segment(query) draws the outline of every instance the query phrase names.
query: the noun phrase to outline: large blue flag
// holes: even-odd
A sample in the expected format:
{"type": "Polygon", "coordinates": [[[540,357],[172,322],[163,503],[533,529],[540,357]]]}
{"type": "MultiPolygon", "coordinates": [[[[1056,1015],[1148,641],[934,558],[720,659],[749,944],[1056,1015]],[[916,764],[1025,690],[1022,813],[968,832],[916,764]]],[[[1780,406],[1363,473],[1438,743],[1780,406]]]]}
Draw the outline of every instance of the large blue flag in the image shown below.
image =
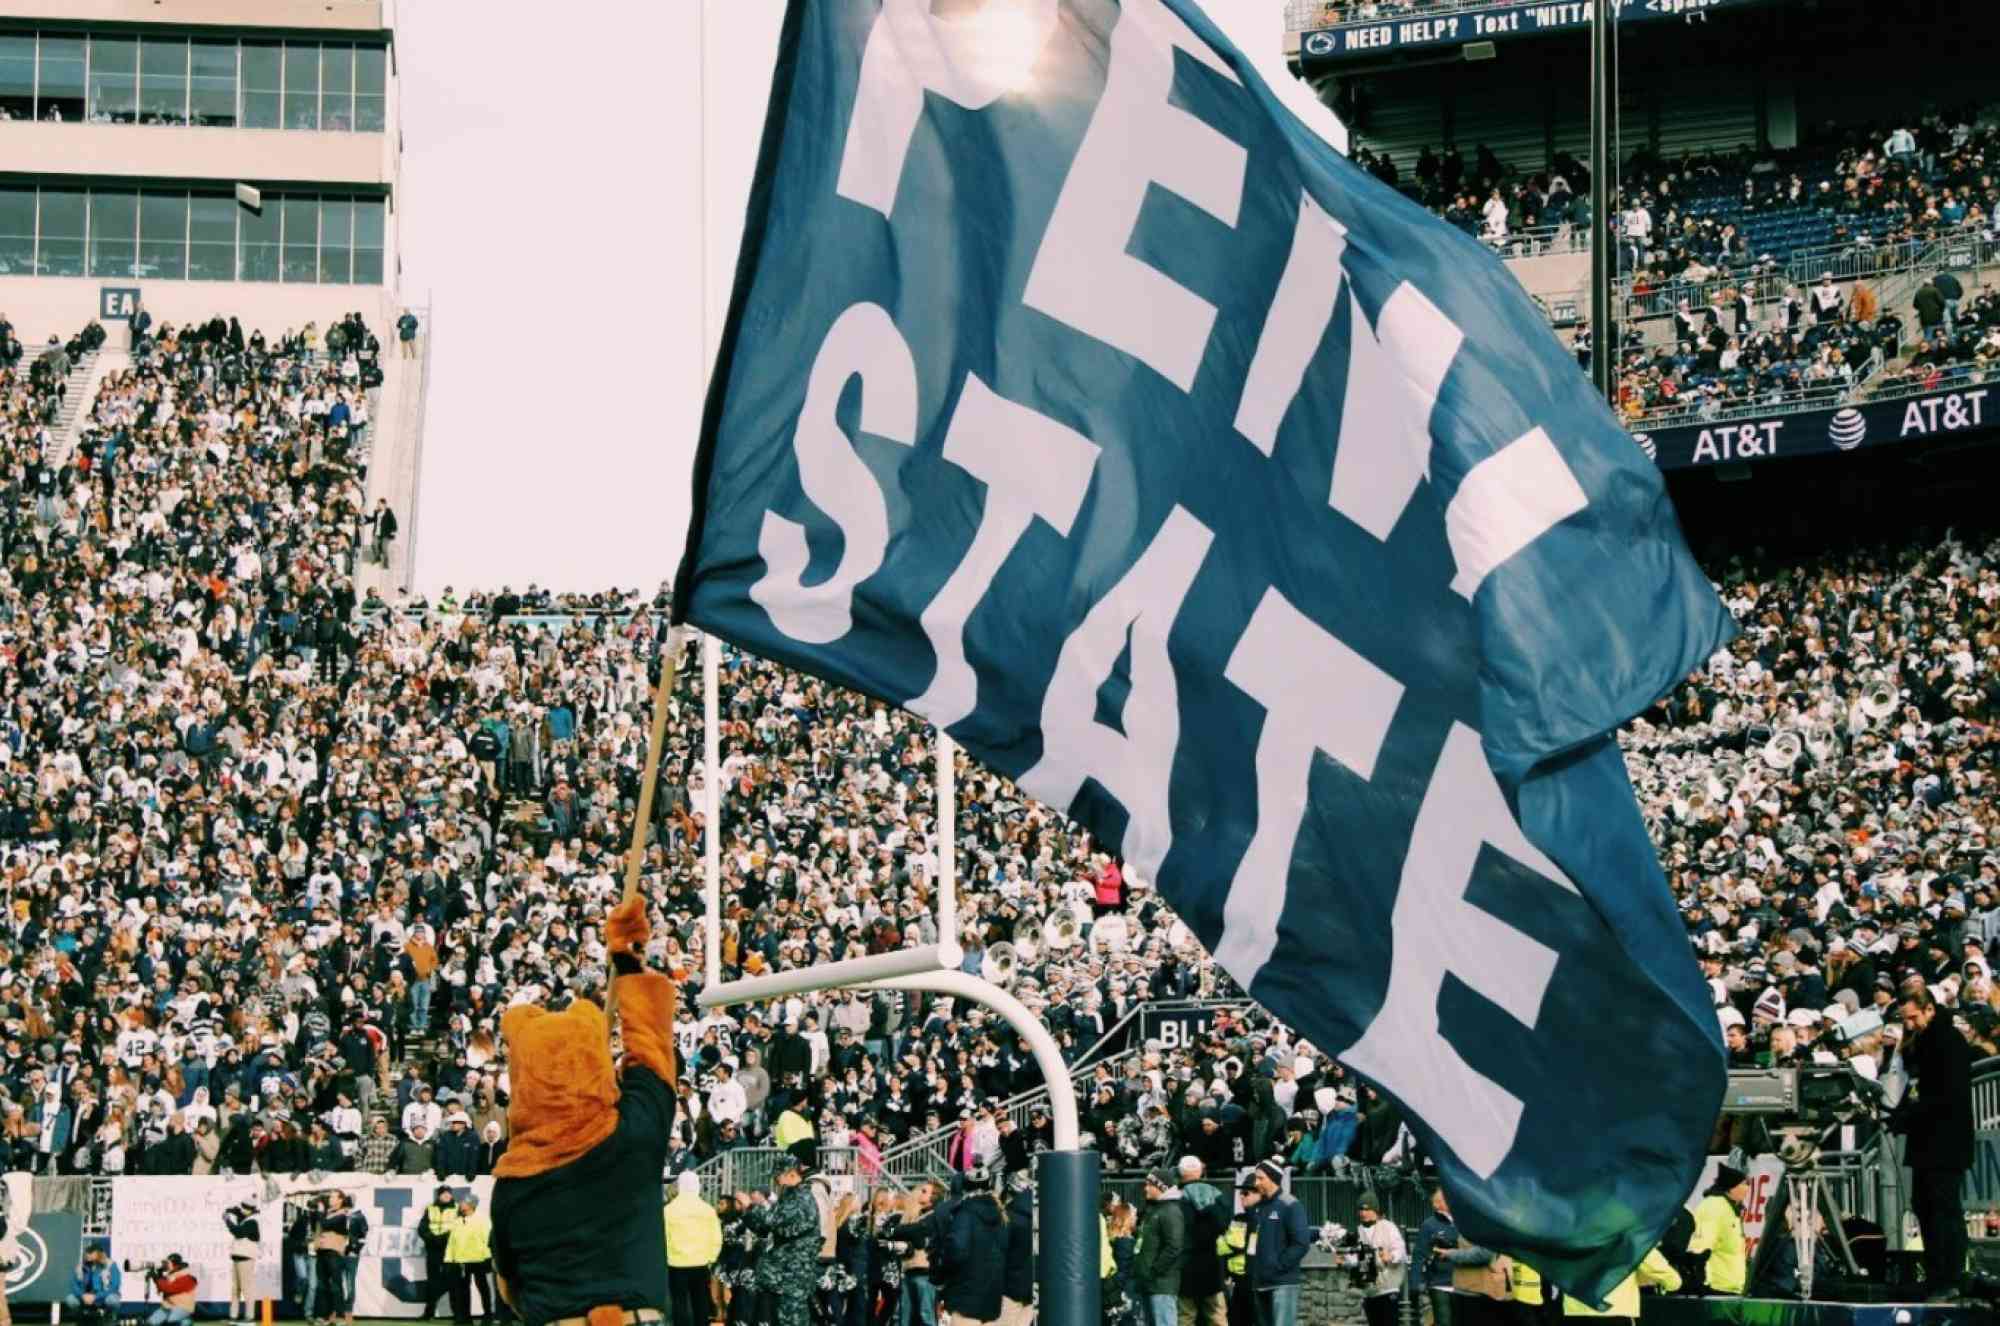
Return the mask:
{"type": "Polygon", "coordinates": [[[728,325],[708,404],[676,612],[748,649],[910,708],[1123,852],[1256,999],[1399,1101],[1439,1163],[1467,1237],[1524,1256],[1573,1292],[1595,1299],[1645,1254],[1696,1181],[1725,1076],[1716,1022],[1609,734],[1725,642],[1734,627],[1681,540],[1660,481],[1494,256],[1348,163],[1294,118],[1190,0],[993,0],[938,18],[930,0],[793,0],[728,325]]]}

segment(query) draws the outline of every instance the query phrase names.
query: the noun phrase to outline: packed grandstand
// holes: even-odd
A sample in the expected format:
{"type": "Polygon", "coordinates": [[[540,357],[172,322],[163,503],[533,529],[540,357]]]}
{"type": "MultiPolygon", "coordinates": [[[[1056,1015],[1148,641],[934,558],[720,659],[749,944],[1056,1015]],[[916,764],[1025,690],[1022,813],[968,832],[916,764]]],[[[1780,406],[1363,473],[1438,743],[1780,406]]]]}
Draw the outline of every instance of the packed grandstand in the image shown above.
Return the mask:
{"type": "MultiPolygon", "coordinates": [[[[602,984],[598,918],[618,892],[668,605],[663,592],[461,586],[385,600],[360,584],[382,326],[245,327],[225,309],[209,322],[136,328],[130,365],[100,383],[70,444],[58,422],[102,327],[26,348],[0,316],[0,858],[10,907],[0,949],[0,1077],[9,1168],[43,1174],[488,1173],[508,1140],[498,1014],[522,995],[558,1000],[602,984]]],[[[1833,1010],[1885,1003],[1901,979],[1920,974],[1993,1054],[2000,998],[1986,956],[2000,938],[2000,812],[1990,784],[2000,680],[2000,526],[1974,517],[1947,529],[1878,511],[1853,534],[1704,520],[1699,549],[1745,635],[1624,733],[1628,766],[1739,1063],[1812,1061],[1833,1010]]],[[[1967,105],[1777,153],[1628,154],[1614,216],[1579,213],[1589,182],[1572,158],[1524,167],[1482,149],[1356,156],[1507,256],[1616,243],[1626,279],[1620,403],[1635,425],[1774,404],[1812,384],[1985,383],[2000,369],[2000,298],[1992,291],[1994,111],[1967,105]],[[1888,298],[1871,286],[1938,242],[1966,238],[1970,257],[1888,298]]],[[[1080,1063],[1083,1127],[1116,1170],[1192,1155],[1217,1168],[1277,1156],[1310,1172],[1411,1158],[1413,1143],[1394,1107],[1245,999],[1139,877],[1060,815],[971,764],[957,771],[960,898],[968,970],[1013,945],[1018,991],[1080,1063]],[[1151,1042],[1129,1030],[1143,1005],[1211,1003],[1196,1037],[1151,1042]]],[[[919,719],[731,651],[721,685],[724,979],[935,942],[934,746],[919,719]]],[[[1019,1166],[1045,1135],[1032,1056],[994,1017],[897,995],[827,992],[702,1016],[684,1001],[677,1166],[810,1130],[869,1165],[913,1144],[948,1167],[1019,1166]]],[[[698,985],[703,835],[697,668],[684,668],[645,875],[658,965],[698,985]]],[[[1329,22],[1414,12],[1419,4],[1328,5],[1329,22]]]]}
{"type": "MultiPolygon", "coordinates": [[[[614,894],[643,752],[665,597],[496,589],[355,602],[368,446],[363,384],[380,347],[357,317],[322,338],[244,330],[222,319],[143,334],[129,370],[105,381],[73,451],[58,455],[49,427],[65,385],[63,345],[6,368],[6,485],[0,495],[0,840],[11,907],[3,960],[5,1135],[12,1167],[44,1174],[486,1173],[507,1141],[497,1014],[523,991],[560,999],[602,979],[596,920],[614,894]]],[[[1718,557],[1710,566],[1746,635],[1626,733],[1628,764],[1723,1014],[1785,1029],[1736,1057],[1809,1058],[1828,1008],[1885,1001],[1896,980],[1917,972],[1960,1009],[1989,1053],[2000,1003],[1984,955],[2000,936],[2000,824],[1988,780],[2000,662],[2000,537],[1991,526],[1896,537],[1793,559],[1718,557]]],[[[1146,886],[1060,816],[970,765],[958,777],[966,964],[976,971],[999,942],[1017,944],[1019,990],[1077,1056],[1144,1002],[1214,999],[1235,1007],[1184,1044],[1135,1043],[1087,1072],[1084,1126],[1116,1168],[1190,1154],[1221,1164],[1279,1155],[1311,1169],[1400,1158],[1411,1144],[1393,1107],[1243,1002],[1146,886]]],[[[917,719],[732,652],[721,689],[725,979],[934,941],[932,743],[917,719]]],[[[949,1165],[1021,1161],[1048,1120],[1000,1106],[1039,1084],[1027,1049],[984,1014],[839,991],[681,1021],[683,1160],[699,1160],[803,1124],[867,1157],[926,1135],[949,1165]]],[[[702,763],[683,723],[668,750],[647,877],[658,965],[699,982],[702,763]]]]}

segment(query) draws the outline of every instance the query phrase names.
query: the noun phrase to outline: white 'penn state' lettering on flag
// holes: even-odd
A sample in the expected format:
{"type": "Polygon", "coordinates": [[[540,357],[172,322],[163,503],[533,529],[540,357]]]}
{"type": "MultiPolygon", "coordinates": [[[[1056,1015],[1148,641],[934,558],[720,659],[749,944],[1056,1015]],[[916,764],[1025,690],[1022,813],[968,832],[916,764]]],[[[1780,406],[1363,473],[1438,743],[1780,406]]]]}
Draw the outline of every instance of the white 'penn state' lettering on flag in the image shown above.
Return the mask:
{"type": "Polygon", "coordinates": [[[928,0],[793,0],[731,310],[707,410],[676,612],[753,651],[910,708],[1126,855],[1255,998],[1395,1099],[1440,1166],[1467,1237],[1525,1256],[1575,1293],[1598,1298],[1649,1250],[1698,1175],[1724,1077],[1718,1030],[1609,734],[1725,642],[1734,627],[1684,547],[1660,482],[1494,256],[1350,165],[1292,117],[1190,0],[994,0],[939,18],[928,0]]]}

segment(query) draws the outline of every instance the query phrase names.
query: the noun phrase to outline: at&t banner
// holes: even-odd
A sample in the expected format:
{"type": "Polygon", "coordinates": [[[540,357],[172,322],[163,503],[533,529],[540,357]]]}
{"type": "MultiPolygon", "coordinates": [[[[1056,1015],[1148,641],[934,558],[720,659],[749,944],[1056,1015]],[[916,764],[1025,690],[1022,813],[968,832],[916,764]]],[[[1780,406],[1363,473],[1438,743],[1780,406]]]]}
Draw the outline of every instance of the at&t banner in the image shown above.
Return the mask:
{"type": "Polygon", "coordinates": [[[1633,433],[1635,443],[1664,470],[1753,462],[1868,449],[1948,435],[1970,434],[2000,426],[1992,383],[1976,381],[1913,396],[1798,412],[1735,419],[1725,422],[1693,423],[1633,433]]]}

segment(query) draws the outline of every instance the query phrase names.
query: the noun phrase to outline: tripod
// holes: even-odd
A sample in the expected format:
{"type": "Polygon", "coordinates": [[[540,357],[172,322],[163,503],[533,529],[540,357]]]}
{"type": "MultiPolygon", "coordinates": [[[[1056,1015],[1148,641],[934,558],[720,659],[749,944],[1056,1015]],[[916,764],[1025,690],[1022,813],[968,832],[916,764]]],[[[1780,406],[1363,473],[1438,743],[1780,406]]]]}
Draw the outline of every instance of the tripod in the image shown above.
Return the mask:
{"type": "Polygon", "coordinates": [[[1860,1278],[1862,1274],[1846,1235],[1841,1214],[1828,1187],[1829,1180],[1844,1177],[1838,1172],[1814,1166],[1799,1172],[1786,1174],[1787,1213],[1795,1253],[1801,1299],[1811,1301],[1813,1294],[1817,1247],[1824,1239],[1848,1277],[1860,1278]],[[1824,1231],[1814,1227],[1823,1221],[1824,1231]]]}

